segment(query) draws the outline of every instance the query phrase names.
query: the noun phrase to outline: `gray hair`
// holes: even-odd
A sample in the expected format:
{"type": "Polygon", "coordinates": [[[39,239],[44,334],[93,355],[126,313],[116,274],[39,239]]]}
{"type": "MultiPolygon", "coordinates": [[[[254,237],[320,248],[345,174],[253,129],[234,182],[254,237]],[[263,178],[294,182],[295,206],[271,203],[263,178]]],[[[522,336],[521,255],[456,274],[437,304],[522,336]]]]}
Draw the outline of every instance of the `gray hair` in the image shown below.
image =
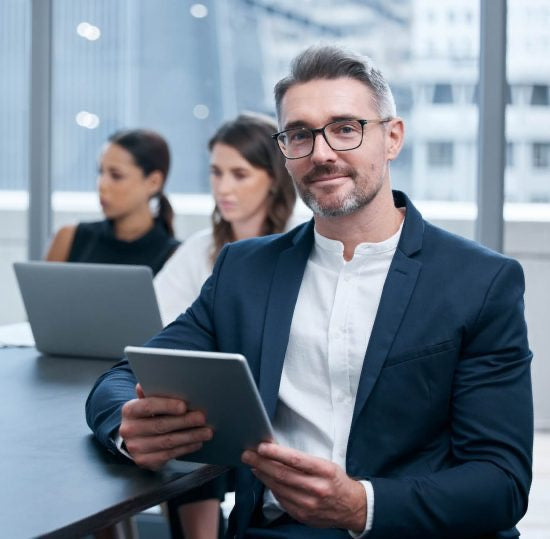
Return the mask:
{"type": "Polygon", "coordinates": [[[381,118],[392,117],[396,115],[396,107],[394,98],[388,83],[369,57],[360,55],[335,46],[325,45],[310,47],[295,57],[291,64],[290,74],[275,85],[274,92],[278,118],[281,116],[281,102],[287,91],[294,85],[308,82],[317,79],[327,79],[350,78],[363,82],[371,92],[373,104],[381,118]]]}

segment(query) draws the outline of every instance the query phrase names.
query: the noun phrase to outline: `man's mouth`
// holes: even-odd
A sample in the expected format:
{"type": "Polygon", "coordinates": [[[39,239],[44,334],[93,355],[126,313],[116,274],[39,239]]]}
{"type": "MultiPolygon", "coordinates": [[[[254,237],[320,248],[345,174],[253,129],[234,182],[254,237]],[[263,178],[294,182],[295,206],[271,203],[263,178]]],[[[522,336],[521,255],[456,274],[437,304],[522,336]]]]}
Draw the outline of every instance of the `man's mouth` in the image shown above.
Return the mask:
{"type": "Polygon", "coordinates": [[[308,183],[330,182],[336,180],[344,180],[349,178],[350,177],[345,175],[339,174],[335,174],[331,175],[317,176],[308,181],[310,182],[308,183]]]}
{"type": "Polygon", "coordinates": [[[303,182],[306,184],[310,184],[327,182],[333,182],[344,181],[354,177],[353,170],[345,169],[340,169],[320,167],[314,169],[303,177],[303,182]]]}

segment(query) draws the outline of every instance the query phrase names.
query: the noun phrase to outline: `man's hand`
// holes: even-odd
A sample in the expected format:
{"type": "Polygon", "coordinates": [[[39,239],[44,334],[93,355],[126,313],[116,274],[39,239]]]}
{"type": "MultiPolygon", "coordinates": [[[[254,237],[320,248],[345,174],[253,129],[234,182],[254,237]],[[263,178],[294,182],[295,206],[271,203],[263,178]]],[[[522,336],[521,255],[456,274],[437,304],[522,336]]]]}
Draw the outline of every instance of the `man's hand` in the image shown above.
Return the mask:
{"type": "Polygon", "coordinates": [[[126,448],[136,463],[141,467],[153,470],[157,470],[171,459],[191,453],[201,448],[203,442],[212,438],[213,432],[211,428],[206,427],[206,419],[203,413],[196,411],[188,411],[186,403],[178,399],[161,397],[145,397],[141,387],[138,383],[135,390],[139,398],[126,402],[122,409],[122,419],[119,432],[124,441],[126,448]]]}
{"type": "Polygon", "coordinates": [[[329,461],[309,455],[299,451],[272,443],[261,443],[256,450],[246,450],[242,456],[242,461],[251,467],[253,472],[273,493],[285,511],[295,519],[310,526],[319,527],[335,527],[347,529],[358,533],[362,532],[366,522],[367,506],[365,490],[359,482],[352,479],[337,465],[329,461]]]}

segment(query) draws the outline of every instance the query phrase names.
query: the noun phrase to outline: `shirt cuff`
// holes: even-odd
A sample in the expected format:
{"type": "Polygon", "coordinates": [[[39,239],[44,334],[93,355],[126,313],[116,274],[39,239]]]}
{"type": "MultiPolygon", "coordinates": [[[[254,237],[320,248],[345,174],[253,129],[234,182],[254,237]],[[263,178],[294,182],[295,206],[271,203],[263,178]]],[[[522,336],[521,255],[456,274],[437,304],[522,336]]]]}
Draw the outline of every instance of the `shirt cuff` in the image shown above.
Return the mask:
{"type": "Polygon", "coordinates": [[[117,430],[117,431],[116,435],[113,441],[118,451],[129,459],[134,460],[127,450],[124,441],[122,437],[117,430]]]}
{"type": "Polygon", "coordinates": [[[365,490],[367,505],[367,509],[366,522],[365,527],[362,532],[358,533],[348,530],[348,532],[353,539],[362,539],[366,537],[368,533],[372,528],[373,523],[374,507],[374,493],[372,485],[370,481],[362,480],[358,482],[360,482],[363,486],[365,490]]]}

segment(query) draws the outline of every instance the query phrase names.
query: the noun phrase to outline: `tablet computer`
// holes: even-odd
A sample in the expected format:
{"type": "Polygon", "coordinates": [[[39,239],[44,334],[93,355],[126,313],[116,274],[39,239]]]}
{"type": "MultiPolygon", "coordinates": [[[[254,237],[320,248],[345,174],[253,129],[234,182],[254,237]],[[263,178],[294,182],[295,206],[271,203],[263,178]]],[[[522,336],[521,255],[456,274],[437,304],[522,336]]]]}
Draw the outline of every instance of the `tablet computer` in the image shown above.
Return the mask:
{"type": "Polygon", "coordinates": [[[208,425],[213,427],[214,433],[212,439],[204,443],[199,451],[185,455],[180,459],[189,461],[232,466],[241,466],[241,454],[245,449],[256,447],[260,442],[274,439],[273,430],[244,355],[224,353],[151,348],[129,346],[124,349],[130,365],[147,396],[167,396],[179,398],[186,401],[191,409],[199,409],[205,412],[208,425]]]}

